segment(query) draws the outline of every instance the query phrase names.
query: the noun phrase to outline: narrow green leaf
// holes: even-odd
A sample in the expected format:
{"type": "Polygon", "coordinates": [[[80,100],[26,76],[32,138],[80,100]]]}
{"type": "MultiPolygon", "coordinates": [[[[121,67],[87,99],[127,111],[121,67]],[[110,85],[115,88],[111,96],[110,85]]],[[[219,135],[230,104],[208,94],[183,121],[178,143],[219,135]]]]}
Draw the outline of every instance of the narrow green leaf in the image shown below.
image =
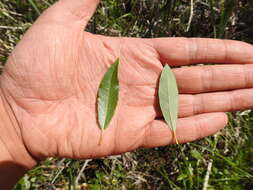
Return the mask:
{"type": "Polygon", "coordinates": [[[98,119],[100,127],[103,130],[107,128],[114,114],[117,105],[118,99],[119,90],[118,71],[119,59],[117,59],[114,64],[111,65],[111,66],[105,74],[100,84],[98,92],[97,110],[98,112],[98,119]]]}
{"type": "Polygon", "coordinates": [[[33,0],[28,0],[28,1],[34,9],[39,16],[41,13],[40,11],[33,0]]]}
{"type": "Polygon", "coordinates": [[[176,127],[176,123],[178,116],[178,90],[176,80],[174,75],[172,71],[168,65],[166,65],[163,70],[160,78],[159,89],[159,101],[161,110],[165,120],[168,125],[174,133],[175,138],[177,143],[176,134],[175,136],[176,127]]]}

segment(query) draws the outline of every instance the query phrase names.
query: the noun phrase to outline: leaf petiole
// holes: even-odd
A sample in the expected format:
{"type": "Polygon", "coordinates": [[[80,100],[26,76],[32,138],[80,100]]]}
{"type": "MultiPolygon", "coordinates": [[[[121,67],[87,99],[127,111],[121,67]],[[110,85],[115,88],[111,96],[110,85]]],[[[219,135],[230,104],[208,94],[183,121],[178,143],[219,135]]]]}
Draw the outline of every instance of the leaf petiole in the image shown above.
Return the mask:
{"type": "Polygon", "coordinates": [[[173,131],[173,138],[174,138],[177,145],[179,144],[176,133],[176,131],[173,131]]]}

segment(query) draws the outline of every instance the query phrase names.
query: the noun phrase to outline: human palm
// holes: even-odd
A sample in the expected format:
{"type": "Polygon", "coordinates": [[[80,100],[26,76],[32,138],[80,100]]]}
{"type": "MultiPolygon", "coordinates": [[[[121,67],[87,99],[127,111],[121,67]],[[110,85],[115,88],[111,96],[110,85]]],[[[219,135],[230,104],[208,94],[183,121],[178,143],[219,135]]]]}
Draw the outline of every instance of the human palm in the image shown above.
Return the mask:
{"type": "Polygon", "coordinates": [[[166,38],[162,39],[116,38],[90,34],[83,31],[83,24],[86,24],[97,4],[90,0],[73,2],[66,0],[62,0],[47,11],[43,15],[26,34],[10,56],[1,79],[1,86],[5,96],[18,122],[24,143],[32,156],[39,159],[51,156],[55,156],[75,158],[89,158],[121,153],[135,149],[142,146],[147,147],[159,146],[173,143],[172,135],[162,118],[158,108],[157,89],[157,83],[164,63],[176,66],[191,64],[201,62],[216,62],[237,63],[242,65],[228,65],[178,68],[174,70],[180,91],[180,109],[177,134],[180,142],[188,142],[212,134],[226,125],[227,117],[221,112],[248,108],[252,106],[252,102],[246,102],[247,97],[253,94],[250,89],[230,92],[214,92],[253,87],[253,81],[247,78],[253,70],[251,65],[243,65],[247,63],[253,63],[252,55],[248,55],[253,49],[250,45],[233,41],[224,41],[205,39],[166,38]],[[108,128],[104,132],[101,146],[99,145],[100,131],[97,121],[96,108],[96,101],[98,88],[103,75],[109,67],[118,58],[120,58],[119,75],[120,89],[119,102],[114,116],[108,128]],[[232,102],[233,97],[245,101],[237,104],[232,102]],[[236,74],[241,74],[243,78],[237,76],[236,74]],[[68,6],[69,13],[65,11],[68,6]],[[81,14],[82,10],[86,14],[81,14]]]}

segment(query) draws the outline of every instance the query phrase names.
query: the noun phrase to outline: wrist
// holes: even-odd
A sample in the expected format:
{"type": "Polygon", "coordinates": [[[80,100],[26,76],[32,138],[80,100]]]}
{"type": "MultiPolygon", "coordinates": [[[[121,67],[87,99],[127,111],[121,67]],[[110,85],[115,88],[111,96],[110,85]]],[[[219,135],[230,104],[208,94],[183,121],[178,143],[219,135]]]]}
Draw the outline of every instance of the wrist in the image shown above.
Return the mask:
{"type": "Polygon", "coordinates": [[[15,185],[19,178],[23,176],[28,170],[32,168],[36,165],[36,161],[32,157],[27,150],[23,142],[22,137],[19,126],[11,107],[5,97],[2,90],[0,90],[0,187],[4,187],[4,189],[11,189],[13,185],[15,185]]]}

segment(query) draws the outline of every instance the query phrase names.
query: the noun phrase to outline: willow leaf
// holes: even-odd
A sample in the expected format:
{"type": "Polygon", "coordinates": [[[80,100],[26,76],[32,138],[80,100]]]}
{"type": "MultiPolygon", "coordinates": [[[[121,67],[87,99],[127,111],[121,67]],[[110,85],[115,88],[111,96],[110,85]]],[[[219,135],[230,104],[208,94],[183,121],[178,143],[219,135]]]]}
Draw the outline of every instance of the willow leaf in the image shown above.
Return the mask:
{"type": "Polygon", "coordinates": [[[118,71],[119,59],[117,59],[114,64],[111,65],[111,66],[105,74],[100,84],[98,92],[97,110],[98,112],[98,119],[100,127],[103,130],[107,128],[114,114],[117,105],[118,99],[119,90],[118,71]]]}
{"type": "Polygon", "coordinates": [[[177,143],[176,133],[175,135],[176,128],[176,124],[178,116],[178,90],[176,80],[174,75],[172,71],[168,65],[166,65],[163,70],[160,78],[159,87],[159,101],[161,110],[164,118],[166,122],[171,129],[174,133],[175,138],[177,143]]]}

